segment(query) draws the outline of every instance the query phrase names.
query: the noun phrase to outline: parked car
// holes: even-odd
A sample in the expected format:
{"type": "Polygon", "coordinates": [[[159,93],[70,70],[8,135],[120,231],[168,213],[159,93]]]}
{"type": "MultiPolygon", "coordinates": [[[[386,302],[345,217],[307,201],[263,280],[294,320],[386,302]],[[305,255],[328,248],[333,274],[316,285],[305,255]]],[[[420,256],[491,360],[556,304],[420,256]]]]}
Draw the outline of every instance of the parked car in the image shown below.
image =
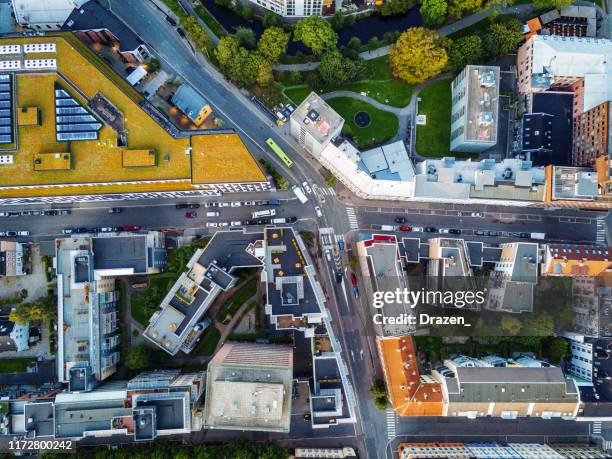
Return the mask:
{"type": "Polygon", "coordinates": [[[471,215],[472,217],[476,217],[481,218],[482,216],[483,215],[479,212],[472,212],[471,215]]]}
{"type": "Polygon", "coordinates": [[[424,232],[432,233],[436,232],[436,228],[434,227],[425,227],[424,230],[424,232]]]}
{"type": "Polygon", "coordinates": [[[9,213],[7,212],[0,212],[0,217],[9,217],[9,213]]]}
{"type": "Polygon", "coordinates": [[[60,209],[59,211],[58,209],[58,214],[61,215],[69,215],[71,214],[71,210],[67,209],[60,209]]]}
{"type": "Polygon", "coordinates": [[[115,208],[109,208],[108,211],[109,214],[121,213],[122,212],[122,208],[118,207],[113,207],[115,208]]]}
{"type": "Polygon", "coordinates": [[[219,222],[218,225],[220,227],[228,227],[229,225],[229,223],[227,222],[219,222]]]}
{"type": "Polygon", "coordinates": [[[444,234],[449,234],[449,230],[447,229],[442,228],[438,230],[439,233],[444,234]]]}
{"type": "Polygon", "coordinates": [[[286,217],[286,223],[293,223],[297,221],[297,217],[293,216],[289,217],[286,217]]]}
{"type": "Polygon", "coordinates": [[[399,229],[401,231],[410,231],[410,227],[408,226],[402,225],[404,226],[400,226],[399,229]]]}
{"type": "Polygon", "coordinates": [[[22,216],[28,216],[32,215],[32,212],[30,211],[21,211],[20,214],[22,216]]]}
{"type": "Polygon", "coordinates": [[[216,222],[207,222],[205,227],[214,228],[218,227],[218,223],[216,222]]]}
{"type": "Polygon", "coordinates": [[[230,203],[231,207],[240,207],[242,206],[241,202],[235,201],[230,203]]]}
{"type": "Polygon", "coordinates": [[[321,218],[323,215],[321,210],[319,206],[315,206],[314,208],[316,213],[319,218],[321,218]]]}
{"type": "Polygon", "coordinates": [[[218,207],[218,203],[216,202],[206,202],[204,205],[205,208],[216,207],[218,207]]]}
{"type": "Polygon", "coordinates": [[[77,233],[82,234],[80,233],[85,233],[89,232],[89,229],[84,227],[74,228],[74,232],[77,233]]]}
{"type": "Polygon", "coordinates": [[[459,235],[461,234],[461,230],[459,229],[449,229],[449,233],[452,234],[459,235]]]}
{"type": "Polygon", "coordinates": [[[47,210],[46,212],[45,210],[45,215],[50,216],[55,216],[59,215],[59,212],[56,210],[47,210]]]}
{"type": "Polygon", "coordinates": [[[177,23],[175,19],[170,16],[166,15],[165,18],[168,23],[174,27],[178,26],[177,25],[177,23]]]}
{"type": "Polygon", "coordinates": [[[308,194],[312,194],[312,190],[308,184],[307,180],[302,183],[302,185],[307,193],[308,194]]]}
{"type": "Polygon", "coordinates": [[[413,226],[411,230],[413,232],[424,232],[424,231],[423,227],[413,226]]]}
{"type": "Polygon", "coordinates": [[[188,212],[185,214],[186,218],[192,219],[197,217],[197,212],[188,212]]]}
{"type": "Polygon", "coordinates": [[[259,218],[261,219],[257,219],[256,222],[257,225],[266,225],[270,224],[270,218],[259,218]]]}
{"type": "Polygon", "coordinates": [[[236,227],[237,226],[241,226],[242,224],[242,222],[240,221],[231,221],[230,224],[230,226],[236,227]]]}
{"type": "Polygon", "coordinates": [[[186,33],[185,32],[182,28],[178,27],[177,28],[177,33],[178,33],[180,37],[184,38],[186,37],[186,33]]]}
{"type": "Polygon", "coordinates": [[[482,230],[477,230],[473,233],[476,235],[482,236],[486,235],[486,232],[482,230]]]}
{"type": "Polygon", "coordinates": [[[343,277],[341,272],[337,271],[335,273],[335,278],[337,283],[342,283],[343,277]]]}
{"type": "Polygon", "coordinates": [[[254,206],[256,205],[256,201],[245,201],[244,204],[246,206],[254,206]]]}
{"type": "Polygon", "coordinates": [[[45,214],[46,213],[42,210],[34,210],[36,211],[32,211],[32,215],[35,216],[44,216],[45,214]]]}
{"type": "Polygon", "coordinates": [[[136,231],[141,229],[141,227],[140,226],[130,225],[124,225],[126,226],[122,226],[121,229],[123,231],[136,231]]]}
{"type": "Polygon", "coordinates": [[[488,231],[488,236],[495,237],[499,235],[500,234],[496,231],[488,231]]]}
{"type": "Polygon", "coordinates": [[[183,203],[179,203],[181,204],[176,204],[175,207],[177,209],[185,209],[189,208],[188,205],[189,204],[183,203]]]}
{"type": "Polygon", "coordinates": [[[63,229],[62,232],[62,234],[71,234],[73,233],[73,229],[63,229]]]}
{"type": "Polygon", "coordinates": [[[402,224],[406,223],[406,218],[404,217],[396,217],[395,219],[395,223],[402,224]]]}
{"type": "Polygon", "coordinates": [[[6,237],[6,234],[8,234],[4,231],[0,231],[0,237],[6,237]]]}
{"type": "Polygon", "coordinates": [[[117,230],[117,228],[115,227],[103,227],[99,229],[101,233],[102,232],[113,232],[117,230]]]}
{"type": "Polygon", "coordinates": [[[18,231],[7,231],[6,234],[7,237],[16,237],[18,233],[16,232],[18,231]]]}
{"type": "Polygon", "coordinates": [[[530,238],[530,234],[528,233],[521,232],[520,234],[519,232],[519,237],[522,238],[530,238]]]}
{"type": "Polygon", "coordinates": [[[218,207],[228,207],[231,205],[227,202],[219,202],[218,205],[218,207]]]}

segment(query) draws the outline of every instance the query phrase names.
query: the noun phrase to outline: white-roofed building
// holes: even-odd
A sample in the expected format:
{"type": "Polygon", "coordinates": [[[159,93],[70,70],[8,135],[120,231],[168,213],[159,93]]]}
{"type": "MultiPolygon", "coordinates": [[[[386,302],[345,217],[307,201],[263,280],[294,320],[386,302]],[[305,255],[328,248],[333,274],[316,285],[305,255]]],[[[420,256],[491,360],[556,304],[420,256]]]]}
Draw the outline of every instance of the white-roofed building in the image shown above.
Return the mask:
{"type": "Polygon", "coordinates": [[[59,30],[75,8],[82,6],[88,0],[13,0],[12,3],[16,22],[22,26],[42,30],[59,30]]]}

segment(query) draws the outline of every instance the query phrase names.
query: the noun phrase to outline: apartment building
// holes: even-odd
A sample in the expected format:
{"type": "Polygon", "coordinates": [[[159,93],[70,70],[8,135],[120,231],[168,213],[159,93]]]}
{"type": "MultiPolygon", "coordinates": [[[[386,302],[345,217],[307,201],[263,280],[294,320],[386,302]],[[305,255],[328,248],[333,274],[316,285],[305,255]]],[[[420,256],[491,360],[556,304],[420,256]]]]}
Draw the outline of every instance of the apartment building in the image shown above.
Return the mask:
{"type": "Polygon", "coordinates": [[[315,158],[319,158],[324,148],[335,138],[340,134],[345,120],[336,112],[319,96],[315,92],[311,92],[306,98],[294,111],[291,115],[290,120],[291,135],[297,140],[300,145],[312,154],[315,158]]]}
{"type": "Polygon", "coordinates": [[[43,31],[54,30],[59,30],[75,8],[79,8],[89,0],[12,0],[12,5],[14,16],[16,21],[20,26],[43,31]]]}
{"type": "Polygon", "coordinates": [[[79,440],[86,437],[104,438],[116,435],[134,441],[151,441],[162,436],[188,434],[201,429],[202,423],[197,410],[204,391],[204,372],[181,374],[179,370],[156,370],[139,374],[133,380],[108,383],[86,394],[70,391],[48,394],[45,398],[13,400],[8,403],[9,430],[12,435],[30,439],[47,438],[79,440]]]}
{"type": "Polygon", "coordinates": [[[31,261],[30,260],[30,245],[14,241],[0,240],[0,276],[12,277],[25,275],[29,273],[31,261]]]}
{"type": "Polygon", "coordinates": [[[529,111],[535,95],[546,93],[552,97],[557,93],[571,95],[573,99],[572,119],[573,131],[572,164],[576,166],[592,166],[597,157],[607,154],[610,147],[608,141],[610,110],[610,90],[609,79],[612,69],[609,63],[612,52],[612,41],[605,39],[548,35],[533,35],[518,51],[517,61],[519,92],[526,97],[526,103],[529,111]]]}
{"type": "Polygon", "coordinates": [[[57,274],[58,328],[57,371],[58,381],[67,383],[70,391],[79,392],[89,391],[116,372],[120,356],[119,309],[119,291],[115,282],[115,276],[158,273],[165,265],[165,251],[161,233],[151,232],[145,234],[118,234],[110,233],[98,236],[80,235],[55,241],[56,252],[55,263],[57,274]]]}
{"type": "Polygon", "coordinates": [[[485,66],[467,65],[452,82],[451,136],[450,150],[454,152],[482,152],[497,144],[497,136],[499,109],[498,105],[499,95],[500,68],[495,66],[485,66]]]}
{"type": "Polygon", "coordinates": [[[612,267],[612,261],[609,254],[609,248],[595,245],[569,244],[545,244],[543,248],[543,256],[541,268],[541,272],[542,276],[597,276],[609,274],[612,267]]]}
{"type": "Polygon", "coordinates": [[[342,5],[336,0],[244,0],[241,2],[250,7],[265,11],[271,11],[286,19],[297,18],[312,16],[322,16],[332,14],[335,8],[339,8],[342,5]]]}

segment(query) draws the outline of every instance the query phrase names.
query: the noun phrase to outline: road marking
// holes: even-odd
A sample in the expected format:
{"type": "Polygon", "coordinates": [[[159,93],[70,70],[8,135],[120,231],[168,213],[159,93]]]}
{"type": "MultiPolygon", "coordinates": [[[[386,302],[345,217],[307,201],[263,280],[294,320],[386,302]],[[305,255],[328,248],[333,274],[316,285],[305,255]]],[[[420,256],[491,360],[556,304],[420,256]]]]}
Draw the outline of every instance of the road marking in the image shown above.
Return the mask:
{"type": "Polygon", "coordinates": [[[601,434],[602,428],[602,422],[600,421],[594,421],[592,424],[592,428],[591,433],[597,435],[601,434]]]}
{"type": "Polygon", "coordinates": [[[396,426],[397,416],[395,412],[392,408],[386,408],[386,415],[387,433],[388,439],[391,440],[396,437],[396,426]]]}
{"type": "Polygon", "coordinates": [[[336,193],[334,189],[332,188],[327,188],[327,190],[331,196],[336,196],[336,193]]]}
{"type": "Polygon", "coordinates": [[[359,226],[356,214],[354,207],[346,207],[346,211],[349,222],[350,228],[353,229],[357,229],[360,227],[359,226]]]}

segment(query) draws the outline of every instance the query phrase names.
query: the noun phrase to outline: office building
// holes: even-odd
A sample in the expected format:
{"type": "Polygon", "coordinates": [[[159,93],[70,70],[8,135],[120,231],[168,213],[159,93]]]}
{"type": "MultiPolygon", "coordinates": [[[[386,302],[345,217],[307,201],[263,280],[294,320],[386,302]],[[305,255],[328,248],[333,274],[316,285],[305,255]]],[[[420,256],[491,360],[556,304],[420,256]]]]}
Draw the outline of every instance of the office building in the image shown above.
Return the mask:
{"type": "Polygon", "coordinates": [[[609,273],[612,268],[612,260],[610,259],[608,247],[593,245],[571,244],[545,244],[543,248],[543,257],[541,270],[542,276],[597,276],[609,273]]]}
{"type": "Polygon", "coordinates": [[[498,103],[499,99],[500,68],[495,66],[483,66],[467,65],[452,82],[451,136],[450,150],[454,152],[482,152],[496,145],[499,113],[498,103]]]}

